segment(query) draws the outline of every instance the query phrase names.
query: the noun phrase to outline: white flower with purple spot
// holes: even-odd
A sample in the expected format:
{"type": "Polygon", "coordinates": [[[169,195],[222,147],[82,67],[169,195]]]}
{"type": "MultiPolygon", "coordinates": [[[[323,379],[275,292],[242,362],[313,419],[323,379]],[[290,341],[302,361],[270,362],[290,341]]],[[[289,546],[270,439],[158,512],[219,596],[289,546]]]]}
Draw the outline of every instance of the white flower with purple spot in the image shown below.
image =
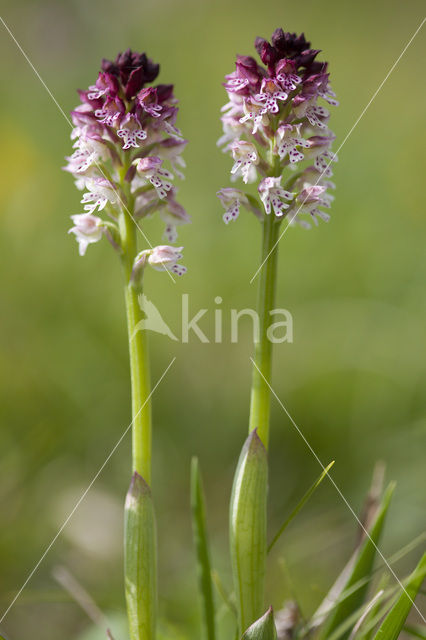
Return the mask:
{"type": "Polygon", "coordinates": [[[326,129],[327,127],[326,121],[328,120],[330,114],[328,110],[321,106],[315,105],[309,105],[305,112],[305,115],[309,122],[313,127],[317,127],[322,129],[326,129]]]}
{"type": "Polygon", "coordinates": [[[285,92],[289,93],[297,89],[298,85],[303,81],[297,74],[291,73],[281,73],[276,76],[277,80],[283,88],[285,92]]]}
{"type": "Polygon", "coordinates": [[[134,115],[128,114],[123,120],[117,132],[118,136],[123,139],[123,149],[126,150],[132,147],[137,148],[141,146],[141,142],[147,138],[147,133],[142,128],[134,115]]]}
{"type": "Polygon", "coordinates": [[[167,193],[172,189],[172,185],[169,180],[173,179],[173,174],[167,170],[161,168],[162,162],[161,158],[154,156],[140,159],[137,161],[136,166],[138,172],[142,178],[150,182],[154,187],[160,199],[164,199],[167,197],[167,193]]]}
{"type": "Polygon", "coordinates": [[[272,79],[264,79],[262,82],[261,92],[255,96],[256,101],[263,104],[263,107],[260,112],[262,115],[270,113],[274,114],[278,113],[280,108],[277,101],[286,101],[288,97],[288,93],[282,91],[272,79]]]}
{"type": "Polygon", "coordinates": [[[260,183],[258,189],[266,214],[270,214],[272,210],[276,217],[282,217],[290,206],[287,202],[283,202],[284,199],[289,201],[293,200],[295,194],[286,190],[281,187],[281,176],[279,177],[268,177],[263,179],[260,183]]]}
{"type": "Polygon", "coordinates": [[[262,125],[268,124],[268,119],[266,115],[265,116],[265,111],[261,104],[257,104],[252,101],[249,106],[248,101],[244,101],[244,111],[245,115],[239,119],[239,123],[243,124],[249,120],[253,120],[254,125],[253,127],[252,134],[254,135],[262,125]]]}
{"type": "Polygon", "coordinates": [[[170,271],[179,276],[183,275],[187,271],[186,267],[177,263],[183,256],[182,251],[184,247],[175,247],[167,245],[155,246],[153,249],[141,251],[135,259],[133,270],[135,274],[142,269],[147,263],[156,270],[161,271],[170,271]]]}
{"type": "Polygon", "coordinates": [[[317,156],[314,163],[315,168],[323,175],[330,178],[333,174],[331,167],[331,162],[337,162],[338,158],[336,154],[331,151],[327,150],[317,156]]]}
{"type": "Polygon", "coordinates": [[[115,204],[118,200],[116,192],[110,182],[103,178],[87,179],[85,185],[88,190],[83,196],[81,203],[84,204],[84,208],[88,213],[93,214],[96,210],[100,211],[104,209],[107,203],[115,204]]]}
{"type": "Polygon", "coordinates": [[[257,175],[256,168],[255,168],[259,161],[259,158],[257,150],[254,144],[245,141],[235,140],[231,146],[233,158],[235,162],[231,170],[234,181],[240,174],[242,177],[245,184],[255,182],[257,175]]]}
{"type": "Polygon", "coordinates": [[[278,147],[278,153],[281,160],[282,160],[288,155],[290,163],[293,164],[304,160],[304,155],[297,147],[307,148],[311,147],[308,141],[301,137],[300,132],[300,125],[295,125],[285,124],[280,126],[277,133],[280,140],[278,147]]]}
{"type": "Polygon", "coordinates": [[[329,85],[327,85],[326,89],[323,91],[319,91],[319,96],[323,98],[325,100],[332,106],[339,106],[339,103],[337,99],[336,101],[336,93],[331,89],[329,85]]]}
{"type": "Polygon", "coordinates": [[[336,137],[332,134],[331,135],[321,136],[316,135],[309,138],[308,142],[311,150],[307,152],[307,157],[311,158],[315,158],[314,163],[315,169],[322,175],[328,177],[332,176],[331,162],[337,162],[338,158],[329,148],[336,137]]]}
{"type": "Polygon", "coordinates": [[[249,205],[247,197],[242,191],[232,188],[223,188],[217,192],[217,196],[225,210],[223,217],[225,224],[228,224],[230,221],[234,221],[238,218],[241,204],[245,206],[249,205]]]}
{"type": "Polygon", "coordinates": [[[183,256],[182,251],[184,247],[175,247],[167,245],[160,245],[153,249],[148,257],[148,264],[157,270],[169,270],[180,276],[184,274],[187,270],[183,265],[176,264],[183,256]]]}
{"type": "Polygon", "coordinates": [[[295,62],[291,59],[283,58],[277,62],[275,70],[275,79],[286,93],[289,93],[296,90],[302,82],[302,78],[296,73],[296,67],[295,62]]]}
{"type": "Polygon", "coordinates": [[[171,137],[164,140],[159,143],[157,153],[161,159],[169,161],[176,175],[183,180],[185,177],[182,170],[186,168],[186,163],[182,156],[182,154],[188,142],[188,141],[182,138],[171,137]]]}
{"type": "Polygon", "coordinates": [[[250,83],[248,78],[244,78],[240,76],[237,72],[233,72],[233,73],[226,76],[226,81],[224,84],[225,89],[229,92],[237,92],[247,87],[250,83]]]}
{"type": "Polygon", "coordinates": [[[116,120],[122,116],[124,112],[124,106],[119,99],[106,101],[104,105],[101,109],[95,110],[95,116],[101,124],[102,123],[111,126],[115,124],[116,120]]]}
{"type": "Polygon", "coordinates": [[[108,150],[104,144],[93,139],[87,139],[81,136],[74,144],[73,146],[75,150],[72,155],[66,158],[68,161],[68,165],[64,169],[74,174],[78,174],[86,172],[91,167],[107,157],[108,150]]]}
{"type": "Polygon", "coordinates": [[[101,72],[98,77],[96,81],[95,85],[89,86],[89,93],[87,93],[88,100],[94,100],[98,99],[107,94],[108,94],[111,88],[111,80],[108,84],[108,76],[101,72]]]}
{"type": "Polygon", "coordinates": [[[100,218],[89,213],[82,214],[78,214],[70,216],[74,224],[74,225],[68,232],[75,234],[79,247],[79,253],[82,257],[84,255],[89,244],[96,243],[101,239],[103,231],[101,226],[102,222],[100,218]]]}

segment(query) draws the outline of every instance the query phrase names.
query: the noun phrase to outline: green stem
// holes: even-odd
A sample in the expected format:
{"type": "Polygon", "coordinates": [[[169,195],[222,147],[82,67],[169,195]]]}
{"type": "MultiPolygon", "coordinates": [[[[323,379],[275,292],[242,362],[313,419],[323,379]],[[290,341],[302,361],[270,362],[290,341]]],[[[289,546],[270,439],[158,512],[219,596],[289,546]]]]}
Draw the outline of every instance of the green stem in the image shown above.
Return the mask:
{"type": "Polygon", "coordinates": [[[268,336],[268,330],[270,323],[270,311],[274,308],[275,296],[278,249],[277,243],[280,225],[276,220],[273,212],[264,218],[263,227],[262,252],[262,265],[259,275],[258,308],[259,322],[259,334],[255,346],[254,364],[253,368],[251,398],[249,426],[249,432],[257,428],[257,432],[266,449],[268,449],[270,413],[270,383],[272,363],[272,343],[268,336]]]}
{"type": "Polygon", "coordinates": [[[137,254],[136,227],[129,212],[133,210],[133,201],[128,191],[127,196],[127,210],[123,208],[119,218],[119,225],[123,252],[122,257],[122,263],[125,282],[125,300],[127,319],[129,342],[132,397],[132,472],[136,472],[143,477],[147,484],[151,485],[151,450],[152,430],[151,403],[149,399],[151,391],[147,333],[139,324],[145,317],[138,300],[138,296],[142,293],[142,285],[135,286],[131,279],[134,260],[137,254]]]}

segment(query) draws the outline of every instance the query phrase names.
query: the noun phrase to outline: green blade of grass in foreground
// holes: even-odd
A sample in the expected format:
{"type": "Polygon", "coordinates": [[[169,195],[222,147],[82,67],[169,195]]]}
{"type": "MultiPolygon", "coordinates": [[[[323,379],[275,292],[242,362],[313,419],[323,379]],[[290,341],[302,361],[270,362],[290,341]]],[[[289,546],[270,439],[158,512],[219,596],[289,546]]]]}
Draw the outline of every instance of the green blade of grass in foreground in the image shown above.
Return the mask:
{"type": "Polygon", "coordinates": [[[326,476],[334,464],[333,460],[323,471],[317,480],[313,483],[293,510],[277,532],[270,543],[267,550],[269,553],[280,537],[286,528],[307,502],[326,476]]]}
{"type": "Polygon", "coordinates": [[[215,614],[211,573],[210,557],[207,533],[206,514],[204,494],[199,466],[197,458],[193,458],[191,462],[191,505],[194,543],[196,551],[199,588],[202,601],[203,619],[207,640],[215,640],[215,614]]]}
{"type": "MultiPolygon", "coordinates": [[[[358,609],[362,606],[368,589],[368,580],[364,580],[371,575],[378,543],[383,529],[385,519],[394,489],[394,484],[391,484],[386,491],[382,500],[380,508],[368,536],[363,543],[355,561],[344,588],[337,603],[333,608],[326,620],[319,637],[320,640],[325,640],[348,618],[358,609]],[[360,587],[354,590],[351,588],[359,582],[360,587]]],[[[344,640],[350,635],[350,629],[348,629],[345,634],[340,637],[344,640]]]]}
{"type": "Polygon", "coordinates": [[[409,578],[404,590],[391,610],[387,615],[374,637],[374,640],[396,640],[403,628],[406,619],[414,602],[414,600],[426,576],[426,552],[421,559],[415,570],[409,578]]]}

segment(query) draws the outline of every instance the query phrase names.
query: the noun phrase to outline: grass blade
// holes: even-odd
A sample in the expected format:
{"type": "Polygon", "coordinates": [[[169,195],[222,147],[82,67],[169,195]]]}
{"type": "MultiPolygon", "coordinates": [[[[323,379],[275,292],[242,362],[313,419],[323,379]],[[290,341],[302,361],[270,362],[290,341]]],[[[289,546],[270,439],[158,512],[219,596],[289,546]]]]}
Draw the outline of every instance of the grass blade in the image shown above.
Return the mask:
{"type": "MultiPolygon", "coordinates": [[[[330,637],[333,631],[339,627],[346,620],[357,610],[362,606],[368,589],[368,578],[372,572],[376,550],[383,528],[385,519],[394,489],[394,485],[390,485],[385,493],[379,510],[370,531],[369,536],[364,541],[355,559],[348,578],[338,603],[333,609],[327,618],[324,626],[320,634],[320,640],[324,640],[330,637]],[[354,590],[353,588],[358,582],[360,586],[354,590]]],[[[348,629],[345,634],[341,636],[343,640],[350,635],[350,629],[348,629]]]]}
{"type": "Polygon", "coordinates": [[[205,502],[200,471],[197,457],[191,460],[191,504],[194,542],[196,551],[199,588],[202,600],[203,620],[207,640],[215,640],[216,631],[215,628],[215,613],[211,572],[210,554],[209,549],[207,531],[205,502]]]}
{"type": "Polygon", "coordinates": [[[374,638],[376,640],[397,640],[412,606],[415,598],[426,576],[426,553],[425,553],[413,573],[408,580],[404,591],[402,592],[397,601],[385,618],[374,638]]]}
{"type": "Polygon", "coordinates": [[[333,460],[323,471],[319,477],[312,485],[307,491],[299,502],[282,525],[273,538],[268,547],[267,552],[269,553],[280,537],[286,528],[307,502],[326,476],[334,464],[333,460]]]}

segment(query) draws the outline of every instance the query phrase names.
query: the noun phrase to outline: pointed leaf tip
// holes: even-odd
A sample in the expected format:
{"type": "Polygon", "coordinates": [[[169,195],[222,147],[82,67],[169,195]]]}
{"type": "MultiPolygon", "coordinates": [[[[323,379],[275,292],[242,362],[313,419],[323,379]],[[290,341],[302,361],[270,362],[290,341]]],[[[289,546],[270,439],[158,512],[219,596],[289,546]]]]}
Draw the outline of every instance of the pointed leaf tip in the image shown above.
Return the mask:
{"type": "Polygon", "coordinates": [[[132,476],[128,492],[128,497],[139,497],[143,495],[151,495],[151,489],[149,485],[139,473],[135,471],[132,476]]]}
{"type": "Polygon", "coordinates": [[[241,640],[277,640],[277,635],[272,606],[270,606],[263,616],[250,625],[243,635],[241,640]]]}
{"type": "Polygon", "coordinates": [[[260,437],[259,437],[257,428],[254,428],[249,434],[247,438],[243,447],[243,451],[245,450],[253,454],[260,452],[266,456],[267,452],[266,448],[260,437]]]}

